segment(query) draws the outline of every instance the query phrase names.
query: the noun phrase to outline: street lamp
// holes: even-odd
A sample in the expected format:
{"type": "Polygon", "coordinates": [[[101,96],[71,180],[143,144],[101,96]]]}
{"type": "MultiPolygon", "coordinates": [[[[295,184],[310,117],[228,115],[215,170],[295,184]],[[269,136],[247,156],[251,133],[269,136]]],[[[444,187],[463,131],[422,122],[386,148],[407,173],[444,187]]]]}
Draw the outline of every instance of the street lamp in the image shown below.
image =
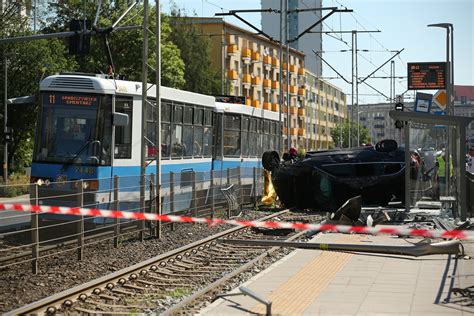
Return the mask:
{"type": "MultiPolygon", "coordinates": [[[[453,60],[454,56],[453,37],[453,24],[449,23],[437,23],[426,25],[429,27],[437,27],[446,29],[446,66],[447,78],[446,91],[447,99],[446,106],[448,115],[454,115],[454,108],[452,102],[452,97],[454,85],[454,64],[453,60]],[[450,45],[451,47],[451,57],[450,54],[450,45]]],[[[446,144],[445,149],[445,169],[446,173],[445,177],[446,181],[445,188],[445,195],[448,196],[449,194],[450,172],[450,166],[451,164],[449,158],[450,158],[449,151],[450,140],[451,136],[450,129],[448,126],[448,132],[446,144]]]]}

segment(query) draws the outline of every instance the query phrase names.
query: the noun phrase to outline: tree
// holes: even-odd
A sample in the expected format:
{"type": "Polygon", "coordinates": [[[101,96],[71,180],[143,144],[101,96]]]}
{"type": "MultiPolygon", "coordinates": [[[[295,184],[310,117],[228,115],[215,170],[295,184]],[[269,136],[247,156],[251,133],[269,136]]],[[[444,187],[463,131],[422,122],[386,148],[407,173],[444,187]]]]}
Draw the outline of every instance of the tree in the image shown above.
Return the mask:
{"type": "Polygon", "coordinates": [[[354,122],[349,123],[347,122],[338,124],[334,129],[332,129],[330,133],[334,143],[335,147],[340,147],[341,138],[342,136],[342,147],[349,147],[349,127],[350,125],[351,137],[353,146],[359,146],[365,143],[369,143],[370,141],[369,133],[368,129],[361,125],[354,122]],[[359,139],[360,143],[357,145],[357,129],[359,129],[359,139]]]}
{"type": "MultiPolygon", "coordinates": [[[[140,28],[135,30],[117,31],[107,35],[116,74],[122,75],[128,80],[141,81],[142,65],[143,30],[140,28]]],[[[185,65],[181,58],[179,49],[169,38],[171,30],[168,23],[168,17],[162,14],[161,21],[161,44],[162,58],[161,63],[162,85],[180,89],[185,87],[184,71],[185,65]]],[[[67,31],[70,19],[87,19],[94,20],[97,8],[94,2],[87,3],[84,9],[83,0],[74,0],[72,1],[60,1],[50,4],[51,11],[55,13],[49,20],[49,24],[45,30],[49,32],[56,32],[67,31]]],[[[94,73],[106,72],[108,64],[106,49],[104,45],[105,34],[91,37],[91,51],[89,55],[74,56],[78,64],[78,71],[94,73]]],[[[123,2],[119,2],[115,5],[111,5],[111,1],[103,1],[100,17],[98,21],[98,28],[106,28],[112,25],[123,13],[125,8],[123,2]]],[[[129,12],[120,25],[139,26],[143,25],[143,7],[138,5],[129,12]]],[[[155,73],[153,69],[155,65],[155,36],[150,31],[149,36],[148,65],[152,66],[149,70],[149,82],[155,83],[155,73]]],[[[155,29],[156,12],[153,6],[149,11],[149,24],[148,29],[152,31],[155,29]]]]}
{"type": "MultiPolygon", "coordinates": [[[[5,66],[7,67],[8,85],[7,98],[34,95],[38,97],[39,81],[46,76],[61,71],[71,71],[78,65],[72,60],[65,58],[65,47],[61,40],[55,39],[3,44],[0,51],[0,82],[5,82],[5,66]]],[[[14,142],[9,145],[9,163],[10,169],[14,166],[15,171],[21,171],[25,165],[30,165],[33,146],[34,131],[36,123],[38,98],[36,104],[22,105],[8,105],[8,126],[13,129],[14,142]]],[[[2,38],[32,35],[27,19],[18,14],[14,13],[10,15],[1,15],[0,26],[2,38]]],[[[5,90],[0,89],[0,99],[3,104],[5,90]]],[[[4,138],[2,127],[1,132],[4,138]]]]}
{"type": "Polygon", "coordinates": [[[174,4],[171,11],[170,20],[170,26],[172,30],[170,33],[170,40],[178,46],[181,53],[181,57],[184,61],[185,65],[185,79],[186,81],[185,90],[211,95],[216,95],[221,94],[221,75],[217,70],[212,68],[211,63],[211,47],[210,38],[204,34],[193,24],[193,20],[182,14],[180,9],[174,4]]]}

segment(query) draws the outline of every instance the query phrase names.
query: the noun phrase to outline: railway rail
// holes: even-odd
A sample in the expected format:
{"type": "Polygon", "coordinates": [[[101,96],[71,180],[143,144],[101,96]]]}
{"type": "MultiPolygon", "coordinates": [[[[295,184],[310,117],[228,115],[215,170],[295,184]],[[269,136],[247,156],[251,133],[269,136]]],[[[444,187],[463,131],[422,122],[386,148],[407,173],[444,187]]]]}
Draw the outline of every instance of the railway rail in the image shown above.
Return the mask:
{"type": "MultiPolygon", "coordinates": [[[[232,278],[249,269],[255,264],[276,250],[276,247],[232,246],[222,244],[217,241],[223,238],[242,238],[247,239],[262,238],[262,234],[243,227],[235,227],[204,239],[150,259],[135,265],[35,302],[10,312],[6,315],[27,314],[49,314],[88,313],[92,314],[103,313],[124,314],[148,312],[153,312],[171,314],[195,311],[200,308],[203,296],[217,294],[219,287],[232,278]]],[[[265,217],[260,220],[284,216],[286,221],[291,220],[294,215],[290,214],[288,209],[265,217]]],[[[294,240],[304,236],[304,232],[285,232],[289,235],[276,237],[281,240],[294,240]]],[[[263,234],[271,239],[276,239],[274,235],[263,234]]],[[[302,217],[298,215],[294,220],[301,221],[302,217]]]]}

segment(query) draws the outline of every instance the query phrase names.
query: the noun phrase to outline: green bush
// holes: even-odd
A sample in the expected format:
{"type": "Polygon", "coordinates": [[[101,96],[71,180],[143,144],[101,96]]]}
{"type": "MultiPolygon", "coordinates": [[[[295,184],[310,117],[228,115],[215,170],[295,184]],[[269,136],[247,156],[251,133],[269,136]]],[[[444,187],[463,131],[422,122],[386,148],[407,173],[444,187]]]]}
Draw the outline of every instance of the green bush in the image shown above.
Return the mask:
{"type": "Polygon", "coordinates": [[[0,197],[15,197],[21,195],[27,194],[29,191],[29,180],[27,176],[23,174],[11,174],[7,185],[4,184],[3,179],[0,182],[0,197]]]}

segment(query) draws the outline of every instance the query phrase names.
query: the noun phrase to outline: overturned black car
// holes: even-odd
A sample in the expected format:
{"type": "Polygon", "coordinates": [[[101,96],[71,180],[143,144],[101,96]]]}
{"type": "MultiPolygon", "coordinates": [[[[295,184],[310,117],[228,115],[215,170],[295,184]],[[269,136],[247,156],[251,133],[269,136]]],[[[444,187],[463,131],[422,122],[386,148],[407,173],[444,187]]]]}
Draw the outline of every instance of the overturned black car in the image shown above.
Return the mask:
{"type": "Polygon", "coordinates": [[[405,169],[404,150],[399,148],[395,140],[384,140],[374,146],[340,150],[332,150],[307,153],[304,159],[296,161],[287,161],[281,162],[278,153],[274,151],[264,153],[262,160],[263,167],[272,172],[272,181],[280,201],[287,207],[294,207],[302,209],[311,209],[319,211],[335,211],[347,200],[358,195],[362,196],[362,204],[385,206],[391,201],[399,201],[404,202],[404,175],[405,169]]]}

